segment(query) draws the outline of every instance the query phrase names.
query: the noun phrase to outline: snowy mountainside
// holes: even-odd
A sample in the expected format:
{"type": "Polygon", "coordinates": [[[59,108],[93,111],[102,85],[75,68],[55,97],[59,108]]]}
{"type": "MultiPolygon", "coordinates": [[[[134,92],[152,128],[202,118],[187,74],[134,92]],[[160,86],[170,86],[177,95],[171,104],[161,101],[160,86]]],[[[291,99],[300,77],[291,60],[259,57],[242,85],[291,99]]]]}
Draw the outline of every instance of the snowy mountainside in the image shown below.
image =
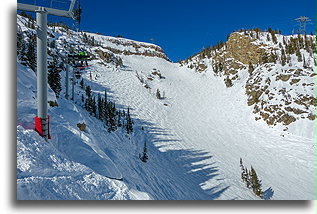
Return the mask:
{"type": "MultiPolygon", "coordinates": [[[[162,53],[157,46],[124,39],[86,33],[87,38],[82,34],[60,27],[49,27],[49,42],[55,41],[55,46],[49,47],[50,61],[56,54],[61,63],[68,52],[64,50],[67,43],[84,43],[80,46],[93,56],[92,65],[80,73],[82,77],[76,81],[74,101],[66,100],[64,84],[65,74],[64,69],[60,74],[62,78],[62,91],[59,98],[51,91],[49,100],[56,100],[59,106],[49,107],[52,139],[46,142],[33,131],[33,118],[36,114],[36,75],[26,64],[18,58],[17,69],[18,82],[17,131],[17,193],[18,199],[43,199],[120,200],[128,199],[181,200],[185,199],[198,200],[260,200],[241,180],[240,157],[248,169],[252,165],[256,170],[261,181],[264,194],[263,199],[315,199],[315,140],[311,137],[306,138],[281,131],[254,120],[253,109],[247,106],[248,98],[246,94],[245,84],[249,77],[247,68],[229,89],[225,86],[222,75],[215,75],[211,72],[198,73],[193,70],[169,61],[157,55],[162,53]],[[133,134],[127,134],[123,128],[109,133],[102,122],[87,112],[81,99],[85,92],[79,84],[82,78],[86,87],[90,86],[94,95],[103,94],[106,89],[108,98],[116,103],[117,108],[124,110],[130,108],[134,124],[133,134]],[[142,162],[139,157],[146,141],[149,159],[147,163],[142,162]],[[82,133],[76,125],[83,122],[88,126],[82,133]],[[147,49],[147,54],[124,54],[124,50],[133,53],[143,52],[143,48],[147,49]],[[141,45],[138,51],[133,43],[141,45]],[[109,38],[118,42],[108,41],[109,38]],[[124,178],[120,180],[112,178],[124,178]]],[[[22,31],[32,33],[32,29],[25,27],[22,31]]],[[[25,42],[31,41],[24,33],[25,42]]],[[[203,60],[208,63],[208,59],[203,60]]]]}
{"type": "Polygon", "coordinates": [[[316,103],[315,86],[316,74],[315,67],[316,63],[315,48],[315,35],[299,35],[285,36],[272,30],[268,32],[262,32],[259,30],[235,32],[230,35],[227,42],[221,43],[214,47],[205,49],[199,53],[185,60],[180,62],[180,64],[198,72],[210,72],[222,78],[227,87],[238,84],[245,88],[245,92],[248,97],[247,105],[253,107],[254,119],[264,121],[270,127],[306,137],[313,138],[315,133],[314,129],[316,116],[316,103]]]}

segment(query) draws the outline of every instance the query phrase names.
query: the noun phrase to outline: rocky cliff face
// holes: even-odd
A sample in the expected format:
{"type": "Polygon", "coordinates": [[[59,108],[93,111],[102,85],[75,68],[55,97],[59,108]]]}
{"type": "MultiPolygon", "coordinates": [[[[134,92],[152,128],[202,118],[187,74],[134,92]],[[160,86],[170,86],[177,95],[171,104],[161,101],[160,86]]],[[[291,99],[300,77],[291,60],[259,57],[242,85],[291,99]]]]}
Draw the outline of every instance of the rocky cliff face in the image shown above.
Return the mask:
{"type": "MultiPolygon", "coordinates": [[[[249,63],[254,64],[260,63],[261,57],[265,49],[261,46],[259,46],[253,43],[256,39],[253,39],[252,37],[238,33],[232,33],[226,43],[226,49],[224,52],[224,59],[231,58],[232,58],[244,64],[248,65],[249,63]]],[[[267,46],[265,45],[263,44],[263,46],[267,46]]]]}
{"type": "Polygon", "coordinates": [[[104,54],[101,55],[105,55],[105,53],[111,53],[118,55],[122,54],[125,55],[135,55],[151,57],[157,57],[162,58],[168,61],[170,61],[169,60],[162,48],[156,45],[148,43],[141,42],[137,42],[129,39],[112,37],[95,34],[91,33],[87,33],[88,36],[93,37],[98,44],[99,44],[97,48],[93,48],[97,50],[98,50],[99,53],[103,52],[104,54]]]}
{"type": "Polygon", "coordinates": [[[239,82],[239,84],[243,83],[248,98],[246,105],[252,107],[255,120],[263,120],[270,126],[274,126],[278,124],[284,125],[286,131],[288,125],[300,120],[316,120],[316,102],[315,87],[316,73],[315,69],[316,61],[316,56],[313,54],[315,50],[315,36],[311,35],[300,35],[284,36],[274,31],[267,32],[255,31],[245,31],[243,32],[235,32],[230,35],[227,42],[212,48],[208,48],[203,50],[199,53],[181,62],[181,66],[186,66],[199,72],[213,72],[215,76],[221,77],[228,88],[239,82]]]}

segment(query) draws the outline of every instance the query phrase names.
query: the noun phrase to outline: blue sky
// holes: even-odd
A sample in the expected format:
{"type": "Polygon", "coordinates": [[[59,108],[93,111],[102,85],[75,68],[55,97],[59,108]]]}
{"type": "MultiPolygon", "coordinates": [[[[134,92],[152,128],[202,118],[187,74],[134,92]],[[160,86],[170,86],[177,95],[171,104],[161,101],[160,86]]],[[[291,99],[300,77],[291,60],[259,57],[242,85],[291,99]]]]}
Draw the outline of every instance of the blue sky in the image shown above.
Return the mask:
{"type": "Polygon", "coordinates": [[[82,9],[83,9],[81,29],[86,31],[97,32],[107,35],[113,36],[122,35],[123,37],[139,41],[150,42],[151,37],[155,39],[154,43],[160,45],[165,51],[169,58],[173,61],[186,58],[201,50],[205,46],[215,44],[221,40],[226,40],[227,35],[236,30],[243,28],[249,28],[258,27],[262,29],[272,28],[281,30],[283,34],[291,34],[292,30],[296,32],[298,28],[294,19],[300,16],[309,16],[312,20],[312,24],[307,25],[307,32],[315,31],[315,11],[316,9],[315,0],[264,0],[260,1],[254,0],[228,0],[224,1],[220,0],[216,1],[210,0],[162,0],[156,1],[146,0],[81,0],[82,9]]]}

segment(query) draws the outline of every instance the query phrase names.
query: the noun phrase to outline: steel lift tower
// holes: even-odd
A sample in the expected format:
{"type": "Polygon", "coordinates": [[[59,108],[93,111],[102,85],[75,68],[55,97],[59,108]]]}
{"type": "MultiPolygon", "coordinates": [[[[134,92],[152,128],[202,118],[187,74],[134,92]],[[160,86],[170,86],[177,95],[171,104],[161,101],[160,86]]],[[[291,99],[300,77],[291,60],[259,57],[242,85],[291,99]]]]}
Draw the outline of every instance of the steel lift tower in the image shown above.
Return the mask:
{"type": "Polygon", "coordinates": [[[310,17],[300,16],[302,17],[300,17],[294,20],[298,22],[299,22],[300,30],[299,28],[300,34],[301,32],[306,33],[306,23],[312,20],[308,18],[310,17]]]}
{"type": "Polygon", "coordinates": [[[77,0],[70,0],[67,2],[70,2],[68,10],[55,9],[50,7],[40,6],[29,4],[17,3],[17,9],[36,13],[37,31],[37,90],[38,106],[37,117],[35,117],[35,129],[46,141],[50,139],[49,128],[48,102],[47,97],[48,88],[47,87],[48,82],[47,79],[47,15],[49,14],[57,16],[67,17],[71,18],[75,20],[76,18],[74,14],[74,7],[77,0]]]}

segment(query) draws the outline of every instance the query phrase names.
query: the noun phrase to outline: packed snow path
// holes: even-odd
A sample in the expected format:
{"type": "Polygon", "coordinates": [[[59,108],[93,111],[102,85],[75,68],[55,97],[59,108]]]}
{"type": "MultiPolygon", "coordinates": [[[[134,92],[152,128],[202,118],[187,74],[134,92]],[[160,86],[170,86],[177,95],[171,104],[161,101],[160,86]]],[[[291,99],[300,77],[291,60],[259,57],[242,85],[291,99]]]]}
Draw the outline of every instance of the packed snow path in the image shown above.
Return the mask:
{"type": "MultiPolygon", "coordinates": [[[[141,58],[133,55],[124,61],[125,69],[115,69],[97,65],[90,69],[92,73],[92,83],[108,88],[110,95],[122,105],[131,106],[136,117],[152,124],[146,129],[152,138],[150,142],[163,153],[172,153],[168,155],[175,157],[175,163],[182,154],[173,156],[173,152],[178,151],[193,151],[198,151],[210,158],[200,158],[191,160],[188,164],[194,166],[193,169],[188,168],[188,174],[202,170],[202,174],[197,174],[197,181],[190,179],[188,185],[198,185],[209,195],[218,199],[251,199],[255,198],[241,181],[240,176],[239,158],[242,158],[246,167],[253,166],[262,180],[264,191],[273,189],[274,193],[267,198],[274,199],[309,199],[314,198],[315,192],[315,151],[314,140],[292,135],[284,135],[269,128],[265,124],[256,123],[250,109],[246,107],[246,100],[245,91],[242,85],[236,84],[233,88],[227,89],[224,84],[209,73],[199,74],[160,59],[147,58],[147,63],[140,64],[141,58]],[[154,68],[160,70],[165,79],[155,80],[150,83],[151,90],[144,88],[136,76],[136,72],[141,73],[150,73],[154,68]],[[156,99],[155,94],[157,88],[165,92],[166,98],[162,100],[156,99]],[[212,194],[214,190],[218,194],[212,194]]],[[[150,151],[150,163],[153,156],[150,151]]],[[[89,73],[85,77],[89,81],[89,73]]]]}

